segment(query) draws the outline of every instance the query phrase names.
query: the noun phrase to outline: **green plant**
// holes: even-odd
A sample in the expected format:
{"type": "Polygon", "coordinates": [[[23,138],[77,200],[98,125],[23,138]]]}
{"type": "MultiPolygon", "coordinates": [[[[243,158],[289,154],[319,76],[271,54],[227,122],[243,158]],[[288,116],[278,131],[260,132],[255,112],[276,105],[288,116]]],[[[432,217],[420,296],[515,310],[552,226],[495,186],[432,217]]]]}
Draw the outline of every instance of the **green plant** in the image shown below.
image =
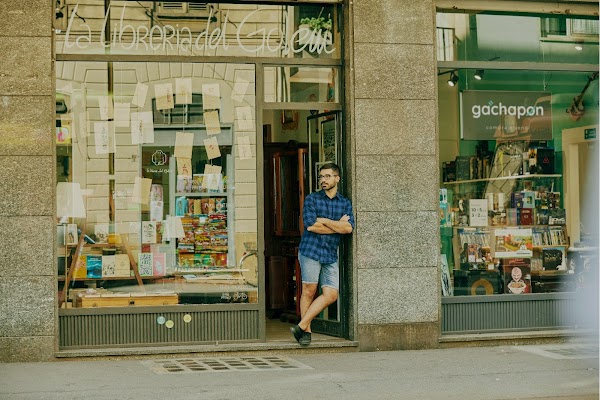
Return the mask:
{"type": "Polygon", "coordinates": [[[308,17],[300,19],[300,24],[305,24],[310,26],[311,30],[318,31],[318,30],[327,31],[331,31],[332,27],[332,19],[326,19],[323,17],[308,17]]]}

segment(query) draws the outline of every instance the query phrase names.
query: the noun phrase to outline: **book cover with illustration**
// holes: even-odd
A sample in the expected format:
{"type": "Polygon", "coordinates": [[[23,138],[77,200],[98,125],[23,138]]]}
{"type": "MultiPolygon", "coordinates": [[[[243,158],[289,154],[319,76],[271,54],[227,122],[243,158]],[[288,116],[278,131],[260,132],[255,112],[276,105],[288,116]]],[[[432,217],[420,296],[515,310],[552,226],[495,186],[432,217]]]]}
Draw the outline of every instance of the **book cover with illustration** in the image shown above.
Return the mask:
{"type": "Polygon", "coordinates": [[[148,244],[152,244],[157,242],[157,234],[156,230],[157,224],[155,221],[143,221],[142,224],[142,243],[148,244]]]}
{"type": "Polygon", "coordinates": [[[532,229],[509,228],[505,229],[495,229],[495,257],[500,258],[515,258],[532,257],[533,253],[533,234],[532,229]]]}
{"type": "Polygon", "coordinates": [[[87,271],[87,278],[102,278],[102,255],[87,255],[86,263],[87,271]]]}
{"type": "Polygon", "coordinates": [[[502,265],[504,277],[504,293],[509,294],[516,294],[531,293],[531,271],[529,263],[530,259],[506,259],[502,265]]]}
{"type": "Polygon", "coordinates": [[[103,255],[102,258],[102,277],[114,277],[115,275],[115,270],[116,262],[115,255],[103,255]]]}
{"type": "Polygon", "coordinates": [[[77,262],[75,266],[75,270],[73,272],[73,279],[83,279],[87,278],[87,256],[85,255],[80,255],[77,262]]]}
{"type": "Polygon", "coordinates": [[[138,268],[140,276],[153,276],[153,253],[138,253],[138,268]]]}

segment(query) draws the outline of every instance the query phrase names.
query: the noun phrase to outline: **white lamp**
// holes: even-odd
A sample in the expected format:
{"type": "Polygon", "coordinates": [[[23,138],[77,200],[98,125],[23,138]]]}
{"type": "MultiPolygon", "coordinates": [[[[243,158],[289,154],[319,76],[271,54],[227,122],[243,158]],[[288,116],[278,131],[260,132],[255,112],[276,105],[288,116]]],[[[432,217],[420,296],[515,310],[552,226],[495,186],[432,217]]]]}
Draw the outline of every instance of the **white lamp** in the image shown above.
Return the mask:
{"type": "Polygon", "coordinates": [[[59,182],[57,185],[56,199],[57,203],[57,216],[60,218],[64,217],[85,218],[86,214],[81,188],[79,183],[63,182],[59,182]]]}

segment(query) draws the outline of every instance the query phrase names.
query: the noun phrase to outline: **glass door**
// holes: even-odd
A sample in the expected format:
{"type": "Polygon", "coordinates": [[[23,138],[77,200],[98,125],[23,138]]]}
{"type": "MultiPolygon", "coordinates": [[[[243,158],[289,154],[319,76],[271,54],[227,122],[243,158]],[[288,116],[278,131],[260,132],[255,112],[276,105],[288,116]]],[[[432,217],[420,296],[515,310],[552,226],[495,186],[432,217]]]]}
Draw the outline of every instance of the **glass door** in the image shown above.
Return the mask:
{"type": "MultiPolygon", "coordinates": [[[[308,155],[309,190],[307,194],[319,190],[318,180],[319,168],[324,164],[333,162],[339,166],[342,173],[344,172],[344,166],[342,161],[341,132],[341,112],[336,111],[321,113],[316,113],[307,117],[308,155]]],[[[345,335],[344,325],[342,321],[345,314],[344,305],[348,303],[345,299],[347,290],[344,258],[339,256],[343,255],[344,240],[342,239],[338,253],[340,273],[340,288],[338,296],[338,300],[325,309],[319,316],[312,321],[311,327],[313,332],[341,337],[345,335]]],[[[342,195],[346,195],[343,178],[338,189],[342,195]]],[[[317,297],[321,292],[321,288],[319,287],[317,297]]]]}

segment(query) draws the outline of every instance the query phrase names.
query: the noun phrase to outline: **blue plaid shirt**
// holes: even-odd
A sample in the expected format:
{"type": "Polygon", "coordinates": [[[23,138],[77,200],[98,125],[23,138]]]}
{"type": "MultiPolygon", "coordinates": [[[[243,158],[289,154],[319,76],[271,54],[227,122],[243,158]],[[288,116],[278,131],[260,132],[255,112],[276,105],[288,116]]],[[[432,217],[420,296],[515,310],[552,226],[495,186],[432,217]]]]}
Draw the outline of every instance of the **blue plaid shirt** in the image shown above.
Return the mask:
{"type": "Polygon", "coordinates": [[[354,230],[355,224],[352,207],[350,200],[337,193],[331,200],[327,195],[324,190],[309,194],[304,201],[303,215],[304,229],[299,249],[299,252],[306,257],[313,259],[325,264],[336,263],[338,256],[338,248],[341,235],[337,233],[331,234],[318,234],[307,230],[307,228],[315,224],[318,218],[326,218],[331,220],[338,221],[344,214],[350,217],[349,222],[354,230]]]}

